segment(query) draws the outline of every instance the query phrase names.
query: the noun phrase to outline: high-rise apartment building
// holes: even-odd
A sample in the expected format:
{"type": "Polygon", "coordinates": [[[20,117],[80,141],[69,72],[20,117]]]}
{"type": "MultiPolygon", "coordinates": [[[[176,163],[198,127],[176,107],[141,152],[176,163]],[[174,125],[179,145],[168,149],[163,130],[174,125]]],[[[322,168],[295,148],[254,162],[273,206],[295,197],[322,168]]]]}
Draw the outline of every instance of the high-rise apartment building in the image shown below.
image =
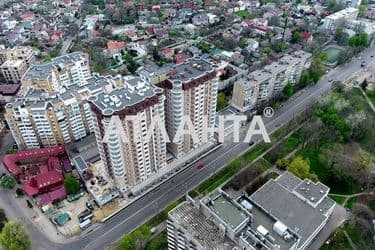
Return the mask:
{"type": "Polygon", "coordinates": [[[10,60],[23,60],[26,62],[27,66],[30,66],[35,60],[35,52],[32,47],[28,46],[18,46],[11,48],[7,48],[3,45],[0,45],[0,65],[4,63],[5,61],[10,60]]]}
{"type": "Polygon", "coordinates": [[[87,80],[90,75],[90,69],[88,59],[88,55],[82,52],[75,52],[58,57],[53,58],[51,62],[38,65],[32,65],[25,73],[21,80],[22,86],[27,89],[31,88],[36,89],[44,89],[51,93],[55,91],[59,92],[63,92],[65,87],[74,86],[72,85],[82,86],[87,84],[87,80]]]}
{"type": "Polygon", "coordinates": [[[86,85],[80,86],[72,86],[64,88],[64,92],[59,93],[55,92],[50,94],[47,90],[41,89],[29,89],[24,95],[13,102],[6,105],[6,110],[5,117],[12,134],[19,148],[35,148],[61,145],[78,140],[85,137],[94,131],[94,127],[92,122],[90,105],[87,101],[88,96],[95,94],[116,85],[116,79],[110,77],[94,76],[86,80],[86,85]]]}
{"type": "Polygon", "coordinates": [[[0,70],[3,76],[7,82],[19,83],[23,75],[31,64],[35,61],[35,53],[31,47],[27,46],[19,46],[12,48],[7,48],[6,49],[4,45],[0,45],[0,70]]]}
{"type": "MultiPolygon", "coordinates": [[[[204,120],[205,118],[209,127],[215,127],[216,106],[218,86],[218,80],[215,68],[210,62],[200,58],[192,58],[183,63],[176,65],[169,69],[165,81],[161,82],[157,85],[164,89],[166,100],[165,110],[166,112],[166,128],[171,141],[175,136],[179,127],[183,122],[184,117],[188,117],[192,123],[198,140],[194,142],[190,135],[184,135],[179,140],[168,143],[168,149],[175,157],[180,158],[190,151],[205,143],[204,138],[204,120]]],[[[210,139],[213,134],[208,136],[210,139]]]]}
{"type": "Polygon", "coordinates": [[[248,74],[246,78],[242,78],[234,84],[231,104],[237,109],[242,112],[254,109],[259,104],[263,103],[280,94],[285,86],[289,83],[293,85],[298,83],[304,70],[310,67],[311,54],[300,50],[288,55],[283,56],[280,60],[264,67],[262,70],[257,70],[248,74]]]}
{"type": "Polygon", "coordinates": [[[68,143],[83,138],[93,131],[93,127],[91,119],[91,113],[89,105],[86,101],[89,95],[94,94],[107,86],[112,84],[113,79],[98,76],[90,77],[90,73],[87,55],[80,52],[76,52],[55,58],[50,62],[43,64],[30,66],[21,79],[22,87],[21,94],[15,102],[7,104],[5,117],[15,140],[19,148],[37,148],[43,146],[51,146],[68,143]]]}
{"type": "Polygon", "coordinates": [[[27,66],[26,62],[23,60],[18,59],[16,60],[8,60],[3,63],[0,67],[1,72],[3,76],[7,82],[15,83],[19,83],[23,75],[26,71],[28,67],[27,66]]]}
{"type": "Polygon", "coordinates": [[[130,188],[140,183],[166,166],[166,138],[163,137],[161,126],[164,126],[164,107],[165,97],[161,88],[151,85],[138,77],[130,76],[123,77],[123,86],[112,90],[103,92],[89,97],[93,116],[96,137],[99,151],[101,158],[105,165],[109,174],[115,181],[116,185],[124,192],[130,188]],[[153,124],[156,126],[152,129],[153,124]]]}

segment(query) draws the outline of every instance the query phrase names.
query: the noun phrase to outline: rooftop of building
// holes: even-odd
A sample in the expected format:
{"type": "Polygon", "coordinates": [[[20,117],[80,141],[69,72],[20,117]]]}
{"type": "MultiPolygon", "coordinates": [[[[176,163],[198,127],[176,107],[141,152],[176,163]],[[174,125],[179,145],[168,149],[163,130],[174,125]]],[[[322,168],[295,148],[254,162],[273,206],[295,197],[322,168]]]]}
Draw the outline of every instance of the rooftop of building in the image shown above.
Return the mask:
{"type": "Polygon", "coordinates": [[[21,84],[0,84],[0,95],[7,96],[11,96],[16,95],[19,90],[21,86],[21,84]]]}
{"type": "Polygon", "coordinates": [[[105,115],[111,115],[124,109],[146,100],[154,96],[162,93],[164,91],[160,88],[152,85],[142,80],[141,78],[133,76],[125,76],[123,79],[124,87],[115,89],[109,92],[102,92],[96,95],[93,95],[88,98],[88,100],[101,110],[105,115]]]}
{"type": "Polygon", "coordinates": [[[180,64],[176,65],[172,67],[168,74],[168,80],[173,83],[182,83],[189,82],[193,80],[206,75],[215,71],[213,65],[209,62],[200,58],[189,58],[184,62],[180,64]]]}
{"type": "Polygon", "coordinates": [[[292,65],[294,65],[302,61],[308,60],[311,56],[311,54],[304,51],[300,50],[290,54],[285,55],[277,61],[265,66],[260,70],[256,70],[248,74],[247,77],[239,79],[237,83],[245,86],[254,86],[260,82],[266,81],[270,79],[273,75],[284,71],[288,69],[292,65]]]}
{"type": "Polygon", "coordinates": [[[288,232],[291,237],[287,240],[281,236],[273,229],[275,224],[277,221],[275,218],[266,213],[260,208],[252,204],[252,202],[246,197],[241,197],[239,201],[241,204],[245,202],[251,207],[252,220],[247,227],[242,230],[241,234],[244,239],[251,245],[257,245],[261,244],[267,246],[261,249],[272,249],[272,245],[279,245],[282,250],[290,249],[298,240],[298,236],[293,234],[291,231],[288,232]],[[260,240],[264,238],[264,241],[260,240]]]}
{"type": "MultiPolygon", "coordinates": [[[[304,243],[325,221],[329,215],[327,213],[335,206],[335,202],[327,196],[329,191],[329,188],[320,183],[313,183],[309,180],[301,180],[294,176],[288,173],[285,173],[275,180],[271,179],[265,184],[250,196],[250,202],[263,212],[253,217],[256,219],[261,218],[259,223],[263,224],[267,223],[262,221],[262,218],[271,218],[275,221],[280,221],[290,230],[296,234],[301,238],[300,245],[304,243]],[[298,195],[301,188],[306,188],[310,187],[309,192],[302,197],[298,195]],[[302,198],[306,197],[310,200],[311,196],[316,196],[315,203],[311,204],[302,198]]],[[[266,228],[271,232],[272,228],[266,228]]]]}
{"type": "Polygon", "coordinates": [[[22,81],[39,81],[48,79],[53,71],[56,70],[60,70],[66,66],[67,65],[72,64],[85,58],[86,57],[84,53],[82,52],[77,51],[72,53],[61,56],[54,58],[53,58],[51,62],[35,65],[30,66],[28,70],[27,70],[22,78],[22,81]]]}
{"type": "Polygon", "coordinates": [[[358,9],[357,8],[349,7],[344,9],[343,9],[328,16],[327,17],[332,19],[336,19],[346,17],[346,16],[351,14],[358,13],[358,9]]]}
{"type": "Polygon", "coordinates": [[[219,229],[212,221],[207,219],[192,203],[188,202],[184,202],[169,213],[169,216],[188,232],[200,245],[207,249],[233,249],[236,245],[232,240],[227,237],[223,237],[219,236],[222,235],[219,231],[219,229]]]}
{"type": "Polygon", "coordinates": [[[20,59],[14,59],[16,60],[9,59],[11,60],[6,60],[1,66],[1,68],[10,68],[8,67],[17,68],[21,66],[21,65],[25,63],[25,61],[20,59]]]}
{"type": "Polygon", "coordinates": [[[203,201],[209,209],[221,219],[227,225],[233,230],[235,231],[245,224],[246,224],[249,219],[249,215],[242,209],[242,207],[237,204],[233,200],[223,193],[218,193],[214,192],[208,200],[203,199],[203,201]]]}
{"type": "MultiPolygon", "coordinates": [[[[52,104],[53,105],[62,101],[65,105],[69,105],[73,102],[82,101],[80,93],[84,93],[87,92],[83,98],[84,99],[88,97],[88,95],[94,95],[101,92],[105,88],[109,86],[110,89],[115,83],[116,79],[112,77],[108,76],[93,75],[87,79],[87,83],[84,85],[72,85],[68,87],[66,85],[59,93],[55,92],[49,94],[46,90],[42,89],[36,89],[32,88],[28,89],[25,93],[12,103],[7,103],[6,106],[8,108],[29,107],[33,109],[42,109],[46,107],[46,105],[52,104]]],[[[0,94],[1,92],[1,85],[0,86],[0,94]]]]}

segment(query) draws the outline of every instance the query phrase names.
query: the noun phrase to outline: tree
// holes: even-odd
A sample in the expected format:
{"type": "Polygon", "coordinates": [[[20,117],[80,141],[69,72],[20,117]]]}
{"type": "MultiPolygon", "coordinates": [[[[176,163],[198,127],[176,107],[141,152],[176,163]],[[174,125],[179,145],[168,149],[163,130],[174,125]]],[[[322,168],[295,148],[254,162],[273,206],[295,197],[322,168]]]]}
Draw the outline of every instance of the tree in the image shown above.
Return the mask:
{"type": "Polygon", "coordinates": [[[368,34],[366,33],[361,33],[357,35],[355,35],[349,38],[348,44],[352,47],[367,47],[369,39],[368,38],[368,34]]]}
{"type": "Polygon", "coordinates": [[[283,91],[282,91],[284,96],[288,99],[294,94],[294,89],[293,85],[289,82],[288,82],[283,89],[283,91]]]}
{"type": "Polygon", "coordinates": [[[310,68],[309,69],[309,75],[310,81],[314,82],[314,83],[318,82],[321,77],[324,73],[325,72],[325,68],[324,64],[328,59],[328,55],[326,52],[318,51],[314,53],[313,52],[313,56],[310,68]]]}
{"type": "Polygon", "coordinates": [[[124,236],[120,241],[117,249],[126,250],[136,250],[135,241],[134,237],[130,234],[129,234],[125,236],[124,236]]]}
{"type": "Polygon", "coordinates": [[[303,39],[302,35],[299,31],[295,30],[292,35],[292,39],[291,39],[293,43],[298,43],[302,41],[303,39]]]}
{"type": "Polygon", "coordinates": [[[11,221],[6,223],[0,235],[0,243],[4,248],[6,250],[26,250],[31,248],[31,243],[30,238],[27,231],[24,228],[20,222],[17,222],[11,221]]]}
{"type": "Polygon", "coordinates": [[[271,53],[272,49],[270,47],[267,47],[263,48],[263,53],[265,53],[267,55],[271,53]]]}
{"type": "Polygon", "coordinates": [[[361,4],[358,8],[359,11],[358,14],[360,17],[364,17],[367,9],[367,5],[363,5],[361,4]]]}
{"type": "Polygon", "coordinates": [[[80,189],[80,182],[71,174],[69,174],[65,176],[64,181],[64,186],[66,190],[69,194],[73,194],[77,193],[80,189]]]}
{"type": "Polygon", "coordinates": [[[7,221],[7,218],[5,212],[1,207],[0,209],[0,232],[1,232],[4,226],[7,221]]]}
{"type": "Polygon", "coordinates": [[[337,28],[335,31],[334,35],[334,39],[336,40],[339,45],[346,45],[348,43],[349,35],[345,32],[343,28],[337,28]]]}
{"type": "Polygon", "coordinates": [[[0,187],[4,188],[13,189],[16,184],[16,183],[15,179],[11,176],[10,175],[6,175],[2,177],[0,181],[0,187]]]}
{"type": "Polygon", "coordinates": [[[366,174],[370,174],[371,170],[373,166],[374,161],[374,157],[369,153],[365,151],[361,150],[357,152],[357,153],[355,156],[355,162],[358,169],[358,171],[360,171],[366,174]]]}
{"type": "Polygon", "coordinates": [[[289,165],[288,165],[286,170],[290,172],[298,177],[302,179],[309,179],[315,182],[319,180],[318,179],[317,176],[313,173],[310,172],[310,169],[309,162],[303,159],[303,158],[299,156],[295,158],[294,158],[289,165]]]}
{"type": "Polygon", "coordinates": [[[282,158],[283,159],[278,159],[275,164],[278,169],[282,170],[286,170],[286,169],[289,164],[289,160],[282,158]]]}
{"type": "Polygon", "coordinates": [[[347,140],[350,138],[351,134],[351,128],[344,118],[339,115],[337,111],[333,105],[329,105],[328,107],[321,107],[316,109],[315,114],[316,116],[320,118],[323,123],[329,128],[330,128],[337,133],[342,137],[341,139],[347,140]]]}
{"type": "Polygon", "coordinates": [[[134,74],[135,73],[139,66],[134,60],[132,56],[128,53],[124,55],[123,58],[125,61],[127,66],[127,70],[128,69],[130,73],[134,74]]]}
{"type": "Polygon", "coordinates": [[[218,111],[226,107],[228,104],[225,94],[223,92],[219,92],[217,98],[217,111],[218,111]]]}
{"type": "Polygon", "coordinates": [[[287,44],[283,41],[278,41],[280,42],[276,42],[271,45],[272,49],[273,50],[278,53],[283,51],[287,48],[287,44]]]}

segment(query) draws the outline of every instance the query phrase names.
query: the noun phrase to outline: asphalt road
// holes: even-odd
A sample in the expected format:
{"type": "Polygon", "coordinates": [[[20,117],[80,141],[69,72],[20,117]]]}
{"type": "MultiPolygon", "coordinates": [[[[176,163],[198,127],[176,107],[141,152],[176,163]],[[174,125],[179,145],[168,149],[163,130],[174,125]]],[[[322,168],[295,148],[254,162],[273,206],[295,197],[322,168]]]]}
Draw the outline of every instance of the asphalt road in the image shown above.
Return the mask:
{"type": "MultiPolygon", "coordinates": [[[[206,166],[202,169],[198,170],[196,165],[192,165],[162,184],[153,191],[148,193],[124,209],[101,226],[95,230],[78,238],[67,239],[62,243],[56,243],[52,242],[43,234],[39,231],[37,227],[29,222],[27,227],[33,240],[33,249],[87,249],[91,250],[98,249],[103,249],[118,239],[123,235],[131,231],[159,212],[171,202],[184,195],[187,191],[196,186],[227,164],[233,158],[246,151],[249,147],[247,143],[240,143],[234,144],[228,143],[224,143],[224,145],[216,151],[200,160],[206,166]]],[[[368,64],[373,63],[375,58],[370,58],[370,55],[375,55],[375,47],[373,46],[363,53],[361,60],[354,60],[353,61],[331,71],[317,84],[303,91],[283,105],[283,107],[277,111],[273,117],[265,120],[266,127],[268,131],[272,131],[282,124],[287,122],[311,105],[323,95],[329,92],[334,81],[342,81],[348,78],[360,69],[360,64],[362,60],[366,60],[368,64]]],[[[12,203],[10,199],[5,197],[5,202],[12,203]]],[[[5,196],[2,192],[0,196],[5,196]]]]}

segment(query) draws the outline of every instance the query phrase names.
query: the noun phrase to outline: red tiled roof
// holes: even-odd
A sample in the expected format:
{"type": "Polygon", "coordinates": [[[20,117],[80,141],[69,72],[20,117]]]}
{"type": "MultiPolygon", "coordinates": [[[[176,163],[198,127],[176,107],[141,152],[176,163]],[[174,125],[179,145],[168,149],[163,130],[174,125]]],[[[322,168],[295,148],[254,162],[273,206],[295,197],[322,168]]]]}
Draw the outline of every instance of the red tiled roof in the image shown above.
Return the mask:
{"type": "Polygon", "coordinates": [[[117,49],[123,49],[125,46],[125,42],[121,41],[119,41],[109,40],[107,44],[107,48],[110,50],[117,49]]]}
{"type": "Polygon", "coordinates": [[[169,55],[173,54],[173,50],[170,48],[165,48],[162,50],[162,54],[165,55],[169,55]]]}
{"type": "Polygon", "coordinates": [[[243,22],[250,26],[254,24],[254,22],[253,21],[249,19],[245,19],[244,21],[243,19],[243,22]]]}
{"type": "Polygon", "coordinates": [[[137,35],[136,31],[132,30],[128,30],[127,33],[127,34],[129,37],[133,37],[137,36],[137,35]]]}
{"type": "Polygon", "coordinates": [[[261,30],[259,31],[267,32],[271,30],[271,28],[263,26],[254,26],[254,29],[261,30]]]}
{"type": "Polygon", "coordinates": [[[41,190],[46,189],[52,188],[59,184],[61,185],[64,179],[63,174],[60,172],[55,171],[57,170],[53,170],[48,172],[40,174],[34,177],[33,177],[22,185],[22,187],[26,194],[30,196],[33,196],[41,192],[41,190]]]}
{"type": "Polygon", "coordinates": [[[309,40],[312,35],[310,34],[312,33],[306,32],[301,32],[301,34],[304,40],[309,40]]]}
{"type": "Polygon", "coordinates": [[[37,202],[37,203],[39,206],[43,206],[51,202],[65,198],[67,195],[66,191],[64,187],[65,186],[60,186],[59,188],[55,190],[48,193],[42,194],[39,198],[37,202]]]}
{"type": "Polygon", "coordinates": [[[20,166],[17,165],[17,162],[28,159],[35,159],[48,156],[56,156],[63,153],[65,151],[64,147],[60,146],[56,146],[56,147],[28,150],[23,151],[13,154],[5,155],[3,158],[3,164],[12,175],[17,176],[21,175],[23,172],[20,166]]]}
{"type": "Polygon", "coordinates": [[[183,62],[188,58],[189,58],[186,54],[180,53],[179,53],[175,55],[175,60],[176,64],[179,64],[183,62]]]}

